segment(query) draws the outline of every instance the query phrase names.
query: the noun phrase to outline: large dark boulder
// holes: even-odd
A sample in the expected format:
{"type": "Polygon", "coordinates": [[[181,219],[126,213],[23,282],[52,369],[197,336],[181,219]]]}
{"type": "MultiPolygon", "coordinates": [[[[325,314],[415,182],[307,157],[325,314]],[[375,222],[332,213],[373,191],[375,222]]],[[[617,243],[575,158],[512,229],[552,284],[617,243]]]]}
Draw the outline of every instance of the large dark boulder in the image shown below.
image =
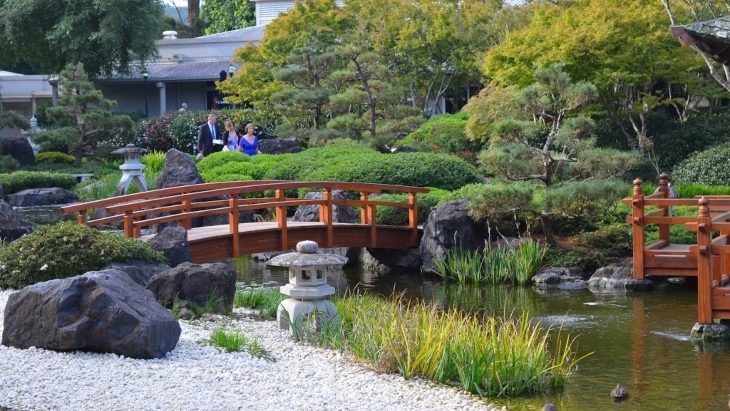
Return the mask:
{"type": "Polygon", "coordinates": [[[259,149],[262,153],[269,154],[297,153],[301,151],[301,146],[298,140],[294,138],[284,139],[280,139],[265,139],[259,140],[259,149]]]}
{"type": "Polygon", "coordinates": [[[423,261],[422,271],[431,271],[435,269],[435,260],[445,260],[448,251],[458,248],[466,250],[476,250],[482,248],[489,237],[485,225],[476,223],[468,216],[468,201],[463,199],[446,202],[442,207],[431,211],[423,230],[423,234],[420,245],[420,250],[423,261]]]}
{"type": "Polygon", "coordinates": [[[31,207],[53,205],[68,204],[78,202],[79,198],[75,193],[58,187],[50,188],[36,188],[23,190],[16,193],[6,195],[5,200],[14,207],[31,207]]]}
{"type": "Polygon", "coordinates": [[[176,149],[170,149],[166,154],[163,169],[155,187],[157,189],[195,184],[200,184],[204,182],[198,171],[194,160],[188,155],[176,149]]]}
{"type": "Polygon", "coordinates": [[[64,279],[47,281],[29,286],[10,296],[5,308],[2,341],[3,345],[24,349],[34,346],[40,348],[63,351],[78,350],[117,354],[140,359],[162,358],[175,348],[182,330],[172,313],[157,303],[153,295],[122,272],[117,270],[104,270],[64,279]]]}
{"type": "Polygon", "coordinates": [[[16,240],[22,236],[31,232],[36,225],[35,223],[24,220],[21,215],[12,208],[8,203],[1,199],[0,200],[0,239],[7,242],[16,240]]]}
{"type": "Polygon", "coordinates": [[[649,280],[637,280],[633,279],[633,262],[631,258],[627,258],[617,264],[599,268],[591,277],[587,283],[590,290],[595,292],[608,291],[651,291],[653,288],[653,283],[649,280]]]}
{"type": "Polygon", "coordinates": [[[3,154],[12,156],[21,166],[35,165],[35,155],[30,144],[26,138],[22,137],[3,137],[4,142],[3,149],[3,154]]]}
{"type": "MultiPolygon", "coordinates": [[[[332,210],[332,221],[339,223],[360,223],[361,218],[359,213],[353,206],[347,206],[333,205],[332,210]]],[[[319,205],[308,205],[299,207],[292,218],[292,221],[303,222],[319,222],[319,205]]],[[[347,192],[340,190],[332,190],[332,200],[350,200],[347,192]]],[[[324,192],[310,192],[305,195],[304,199],[323,199],[324,192]]]]}
{"type": "Polygon", "coordinates": [[[191,301],[202,308],[211,296],[221,297],[224,307],[231,307],[235,295],[236,273],[230,266],[222,263],[201,264],[201,265],[186,262],[160,273],[151,278],[146,287],[153,292],[157,301],[166,306],[171,306],[176,298],[180,300],[191,301]]]}
{"type": "Polygon", "coordinates": [[[144,287],[145,287],[151,278],[155,275],[171,268],[169,265],[162,263],[152,263],[136,260],[132,261],[122,262],[111,262],[104,267],[104,269],[112,269],[121,271],[125,273],[136,283],[144,287]]]}
{"type": "Polygon", "coordinates": [[[547,289],[570,290],[578,290],[587,288],[586,282],[583,278],[583,272],[580,268],[574,267],[567,268],[565,267],[551,267],[543,269],[531,279],[535,287],[542,290],[547,289]]]}
{"type": "Polygon", "coordinates": [[[403,271],[418,271],[421,267],[423,262],[419,248],[413,248],[406,250],[396,250],[388,249],[366,248],[367,253],[362,253],[360,257],[362,265],[371,270],[381,272],[388,272],[392,270],[403,271]]]}
{"type": "Polygon", "coordinates": [[[189,246],[187,240],[187,231],[181,227],[166,227],[153,237],[149,242],[153,249],[163,252],[170,267],[175,267],[184,262],[192,262],[192,258],[189,246]]]}

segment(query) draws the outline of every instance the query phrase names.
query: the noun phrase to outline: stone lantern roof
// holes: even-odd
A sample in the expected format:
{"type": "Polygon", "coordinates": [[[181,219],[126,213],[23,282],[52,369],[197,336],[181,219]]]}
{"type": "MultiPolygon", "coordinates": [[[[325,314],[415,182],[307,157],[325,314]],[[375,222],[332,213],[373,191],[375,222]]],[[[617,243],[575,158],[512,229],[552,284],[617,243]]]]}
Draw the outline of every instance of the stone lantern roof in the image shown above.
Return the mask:
{"type": "Polygon", "coordinates": [[[296,248],[296,252],[292,252],[280,255],[271,259],[267,264],[270,265],[284,267],[299,267],[306,268],[317,267],[339,269],[348,262],[348,258],[337,254],[322,253],[318,253],[318,244],[313,241],[302,241],[297,244],[296,248]]]}

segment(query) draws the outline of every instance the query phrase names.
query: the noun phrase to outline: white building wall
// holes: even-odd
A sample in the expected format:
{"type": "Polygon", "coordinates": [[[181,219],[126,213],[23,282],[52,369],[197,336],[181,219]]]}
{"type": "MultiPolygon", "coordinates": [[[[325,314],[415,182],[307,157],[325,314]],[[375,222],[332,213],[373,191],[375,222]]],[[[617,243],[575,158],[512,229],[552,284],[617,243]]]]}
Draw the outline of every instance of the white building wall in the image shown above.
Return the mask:
{"type": "MultiPolygon", "coordinates": [[[[293,8],[295,2],[292,0],[276,0],[272,1],[268,0],[252,0],[256,2],[256,25],[264,25],[268,24],[273,20],[278,17],[280,13],[285,12],[291,8],[293,8]]],[[[340,8],[344,6],[344,0],[337,0],[336,3],[340,8]]]]}

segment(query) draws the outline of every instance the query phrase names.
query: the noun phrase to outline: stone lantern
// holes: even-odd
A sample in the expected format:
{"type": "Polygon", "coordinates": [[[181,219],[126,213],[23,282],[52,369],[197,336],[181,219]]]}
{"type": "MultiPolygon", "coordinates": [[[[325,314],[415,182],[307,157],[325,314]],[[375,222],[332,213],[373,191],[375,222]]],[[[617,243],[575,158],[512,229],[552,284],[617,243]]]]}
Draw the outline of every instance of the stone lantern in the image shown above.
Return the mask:
{"type": "Polygon", "coordinates": [[[35,135],[43,131],[38,125],[38,121],[33,114],[30,120],[30,127],[28,130],[22,131],[30,145],[35,156],[39,153],[40,149],[40,145],[34,143],[33,138],[35,135]]]}
{"type": "Polygon", "coordinates": [[[115,150],[110,154],[117,155],[122,155],[124,158],[124,163],[119,167],[123,174],[116,188],[114,195],[116,196],[126,194],[128,188],[131,182],[135,182],[140,191],[147,191],[148,189],[142,170],[146,167],[140,162],[140,156],[148,152],[146,149],[138,148],[131,144],[129,144],[124,148],[115,150]]]}
{"type": "Polygon", "coordinates": [[[335,289],[326,283],[329,271],[338,270],[348,261],[346,257],[334,254],[317,254],[318,244],[313,241],[302,241],[297,244],[295,252],[285,254],[272,258],[267,264],[289,268],[289,284],[282,286],[280,292],[290,297],[280,304],[277,311],[277,320],[281,329],[288,329],[294,334],[308,317],[312,317],[315,328],[320,329],[326,322],[337,323],[339,319],[336,308],[333,303],[325,298],[335,293],[335,289]]]}

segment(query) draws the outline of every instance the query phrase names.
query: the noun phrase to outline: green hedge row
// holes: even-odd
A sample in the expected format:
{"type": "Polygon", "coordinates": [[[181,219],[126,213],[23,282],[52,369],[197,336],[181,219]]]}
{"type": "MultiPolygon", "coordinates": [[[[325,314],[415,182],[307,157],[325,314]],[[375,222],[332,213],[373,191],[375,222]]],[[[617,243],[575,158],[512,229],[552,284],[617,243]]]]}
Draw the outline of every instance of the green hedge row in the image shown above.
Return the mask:
{"type": "Polygon", "coordinates": [[[3,188],[5,194],[9,194],[21,191],[27,189],[37,188],[58,187],[69,190],[73,188],[77,183],[76,177],[70,174],[63,174],[47,172],[23,171],[18,171],[8,174],[0,174],[0,184],[3,188]]]}

